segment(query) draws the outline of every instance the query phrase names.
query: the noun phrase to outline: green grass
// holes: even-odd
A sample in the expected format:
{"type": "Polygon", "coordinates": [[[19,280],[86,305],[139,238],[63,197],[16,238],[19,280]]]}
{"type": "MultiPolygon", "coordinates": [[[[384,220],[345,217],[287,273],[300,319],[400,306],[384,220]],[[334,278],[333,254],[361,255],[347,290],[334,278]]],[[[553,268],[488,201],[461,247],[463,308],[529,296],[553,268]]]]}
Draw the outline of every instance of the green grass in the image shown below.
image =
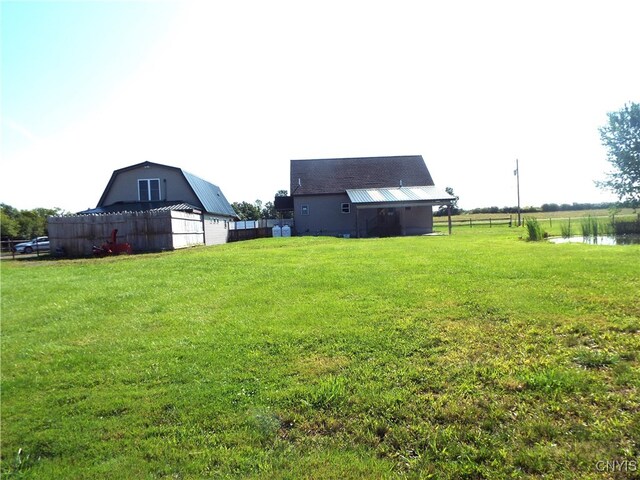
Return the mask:
{"type": "Polygon", "coordinates": [[[530,478],[609,478],[595,467],[598,461],[633,460],[639,457],[640,419],[640,302],[640,246],[607,247],[526,242],[518,239],[524,230],[504,228],[455,230],[454,236],[356,240],[320,238],[267,239],[166,253],[102,259],[2,261],[2,393],[2,478],[72,479],[97,478],[530,478]]]}

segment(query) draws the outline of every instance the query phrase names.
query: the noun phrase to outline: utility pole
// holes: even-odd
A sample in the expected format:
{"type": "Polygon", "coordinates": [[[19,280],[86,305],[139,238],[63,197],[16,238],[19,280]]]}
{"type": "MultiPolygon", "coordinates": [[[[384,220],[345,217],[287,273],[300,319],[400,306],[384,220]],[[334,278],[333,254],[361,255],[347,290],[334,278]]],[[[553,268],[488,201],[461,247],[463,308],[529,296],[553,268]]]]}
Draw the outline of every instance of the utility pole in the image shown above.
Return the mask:
{"type": "Polygon", "coordinates": [[[522,226],[521,225],[521,216],[520,201],[520,197],[519,176],[519,168],[518,159],[516,159],[516,169],[514,172],[515,177],[516,175],[517,183],[517,203],[518,223],[518,227],[522,226]]]}

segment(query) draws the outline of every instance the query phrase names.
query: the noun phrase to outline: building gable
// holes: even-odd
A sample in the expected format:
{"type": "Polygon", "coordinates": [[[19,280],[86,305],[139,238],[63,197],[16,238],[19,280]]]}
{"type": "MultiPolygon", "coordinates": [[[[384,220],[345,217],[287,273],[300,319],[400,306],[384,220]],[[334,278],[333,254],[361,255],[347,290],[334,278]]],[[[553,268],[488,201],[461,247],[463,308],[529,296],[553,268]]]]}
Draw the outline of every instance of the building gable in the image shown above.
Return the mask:
{"type": "Polygon", "coordinates": [[[144,162],[114,171],[98,203],[96,210],[108,208],[112,210],[120,205],[124,208],[125,205],[129,206],[137,202],[143,204],[145,200],[140,198],[139,191],[139,180],[147,179],[155,185],[159,183],[160,198],[152,199],[167,205],[182,202],[190,205],[209,213],[232,217],[236,216],[235,212],[223,194],[219,187],[179,168],[150,162],[144,162]]]}

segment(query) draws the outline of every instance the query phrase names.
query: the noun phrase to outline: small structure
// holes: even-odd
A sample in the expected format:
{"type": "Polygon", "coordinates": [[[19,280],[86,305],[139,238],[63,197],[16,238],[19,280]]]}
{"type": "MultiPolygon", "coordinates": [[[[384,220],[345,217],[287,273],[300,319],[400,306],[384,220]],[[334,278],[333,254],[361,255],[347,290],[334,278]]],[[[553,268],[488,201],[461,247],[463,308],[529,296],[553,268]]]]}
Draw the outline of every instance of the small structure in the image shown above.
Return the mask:
{"type": "Polygon", "coordinates": [[[117,228],[119,239],[130,244],[134,252],[168,250],[197,245],[210,245],[226,243],[228,238],[229,223],[236,219],[236,214],[219,187],[179,168],[150,162],[144,162],[114,171],[96,207],[70,216],[48,218],[48,228],[52,251],[72,256],[91,255],[93,245],[100,245],[110,238],[112,231],[117,228]]]}
{"type": "Polygon", "coordinates": [[[436,187],[421,155],[407,156],[291,160],[290,171],[291,197],[280,200],[281,209],[292,209],[294,213],[295,234],[300,235],[324,235],[350,237],[375,237],[431,234],[433,230],[432,206],[445,205],[450,207],[455,197],[436,187]]]}

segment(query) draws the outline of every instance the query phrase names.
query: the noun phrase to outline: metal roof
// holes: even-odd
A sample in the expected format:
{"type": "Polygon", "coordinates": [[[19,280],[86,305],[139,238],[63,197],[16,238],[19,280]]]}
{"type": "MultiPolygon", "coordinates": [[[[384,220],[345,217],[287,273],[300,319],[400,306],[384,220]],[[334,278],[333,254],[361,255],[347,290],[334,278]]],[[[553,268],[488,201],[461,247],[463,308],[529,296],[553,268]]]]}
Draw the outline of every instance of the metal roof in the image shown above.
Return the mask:
{"type": "Polygon", "coordinates": [[[157,201],[155,202],[119,202],[106,206],[98,207],[82,211],[76,214],[81,215],[102,214],[113,213],[151,211],[184,211],[188,212],[201,213],[201,208],[190,204],[182,202],[175,202],[157,201]]]}
{"type": "Polygon", "coordinates": [[[433,186],[412,186],[410,187],[372,188],[366,189],[347,189],[346,191],[352,203],[357,204],[403,203],[422,202],[420,203],[428,202],[434,204],[442,204],[451,202],[456,198],[443,190],[433,186]]]}
{"type": "Polygon", "coordinates": [[[237,215],[223,194],[219,187],[203,179],[184,170],[181,170],[184,176],[196,195],[203,205],[205,210],[208,212],[236,217],[237,215]]]}

